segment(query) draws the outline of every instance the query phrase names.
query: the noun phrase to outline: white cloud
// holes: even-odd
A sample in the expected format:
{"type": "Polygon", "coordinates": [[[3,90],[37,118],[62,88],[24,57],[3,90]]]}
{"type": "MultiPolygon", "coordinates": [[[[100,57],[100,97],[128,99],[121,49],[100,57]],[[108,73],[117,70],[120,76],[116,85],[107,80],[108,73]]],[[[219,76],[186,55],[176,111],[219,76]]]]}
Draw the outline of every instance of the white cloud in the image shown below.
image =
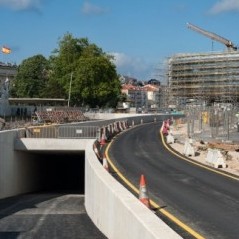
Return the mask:
{"type": "Polygon", "coordinates": [[[8,7],[15,10],[31,10],[33,9],[38,10],[40,8],[41,2],[43,0],[0,0],[0,5],[8,7]]]}
{"type": "Polygon", "coordinates": [[[108,10],[106,9],[101,7],[93,4],[89,2],[84,2],[81,10],[83,14],[88,15],[96,15],[104,13],[108,10]]]}
{"type": "Polygon", "coordinates": [[[123,53],[118,53],[114,52],[109,54],[115,57],[113,61],[117,68],[118,73],[122,75],[126,75],[131,77],[136,78],[139,80],[147,80],[152,73],[154,66],[154,64],[151,64],[147,62],[143,59],[139,57],[132,57],[127,55],[123,53]]]}
{"type": "Polygon", "coordinates": [[[218,1],[210,10],[209,13],[214,14],[218,14],[223,12],[234,11],[239,11],[239,1],[237,0],[222,0],[218,1]]]}

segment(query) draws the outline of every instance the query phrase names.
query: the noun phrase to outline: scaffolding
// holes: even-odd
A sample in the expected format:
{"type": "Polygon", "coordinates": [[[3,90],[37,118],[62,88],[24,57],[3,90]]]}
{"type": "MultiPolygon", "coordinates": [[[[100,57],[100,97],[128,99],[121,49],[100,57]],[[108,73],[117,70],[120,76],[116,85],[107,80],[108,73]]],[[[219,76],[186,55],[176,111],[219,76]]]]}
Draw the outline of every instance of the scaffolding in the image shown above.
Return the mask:
{"type": "Polygon", "coordinates": [[[168,73],[169,99],[170,103],[178,105],[192,101],[205,104],[210,104],[215,102],[224,103],[230,103],[234,104],[239,102],[239,52],[237,51],[215,52],[208,53],[186,54],[178,54],[168,58],[168,73]]]}

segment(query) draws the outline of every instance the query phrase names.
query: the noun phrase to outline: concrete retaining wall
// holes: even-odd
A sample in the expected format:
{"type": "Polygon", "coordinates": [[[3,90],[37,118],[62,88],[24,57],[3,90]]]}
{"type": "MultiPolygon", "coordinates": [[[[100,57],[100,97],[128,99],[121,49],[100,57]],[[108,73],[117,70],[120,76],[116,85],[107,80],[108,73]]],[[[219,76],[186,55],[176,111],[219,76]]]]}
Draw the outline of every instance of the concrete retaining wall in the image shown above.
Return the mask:
{"type": "MultiPolygon", "coordinates": [[[[84,114],[92,119],[97,120],[97,124],[98,126],[102,126],[122,119],[123,120],[128,120],[130,125],[131,125],[133,121],[134,124],[140,124],[143,119],[143,123],[152,122],[155,120],[156,121],[161,121],[166,119],[171,118],[171,115],[149,114],[125,114],[121,113],[117,114],[93,113],[86,113],[88,114],[84,114]]],[[[84,122],[90,125],[95,125],[95,121],[91,121],[93,122],[84,122]]]]}
{"type": "Polygon", "coordinates": [[[178,235],[145,206],[126,189],[113,178],[102,166],[96,157],[92,149],[92,145],[94,141],[90,141],[86,148],[85,175],[85,206],[88,214],[97,227],[109,238],[118,239],[153,239],[160,238],[175,239],[182,238],[178,235]]]}

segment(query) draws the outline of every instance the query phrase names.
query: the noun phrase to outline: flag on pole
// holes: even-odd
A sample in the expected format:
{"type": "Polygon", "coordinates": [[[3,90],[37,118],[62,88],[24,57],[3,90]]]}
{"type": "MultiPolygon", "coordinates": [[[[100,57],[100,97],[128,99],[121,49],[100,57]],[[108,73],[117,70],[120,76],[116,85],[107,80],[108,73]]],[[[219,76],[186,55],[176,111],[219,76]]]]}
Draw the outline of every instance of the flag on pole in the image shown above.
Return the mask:
{"type": "Polygon", "coordinates": [[[10,54],[11,53],[11,49],[5,46],[3,46],[2,49],[2,53],[6,54],[10,54]]]}

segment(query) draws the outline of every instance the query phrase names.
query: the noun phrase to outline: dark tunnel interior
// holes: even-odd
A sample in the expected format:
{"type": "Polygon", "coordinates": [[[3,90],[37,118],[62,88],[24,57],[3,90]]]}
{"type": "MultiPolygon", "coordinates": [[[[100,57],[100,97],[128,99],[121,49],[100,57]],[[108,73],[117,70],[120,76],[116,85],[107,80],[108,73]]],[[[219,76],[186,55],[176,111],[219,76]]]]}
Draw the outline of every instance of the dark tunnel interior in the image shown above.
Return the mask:
{"type": "Polygon", "coordinates": [[[57,153],[50,152],[52,153],[31,153],[31,158],[35,161],[36,167],[38,171],[37,176],[38,174],[38,182],[37,191],[63,192],[72,193],[77,193],[84,194],[84,189],[85,167],[85,156],[84,152],[66,152],[62,153],[56,152],[57,153]]]}

